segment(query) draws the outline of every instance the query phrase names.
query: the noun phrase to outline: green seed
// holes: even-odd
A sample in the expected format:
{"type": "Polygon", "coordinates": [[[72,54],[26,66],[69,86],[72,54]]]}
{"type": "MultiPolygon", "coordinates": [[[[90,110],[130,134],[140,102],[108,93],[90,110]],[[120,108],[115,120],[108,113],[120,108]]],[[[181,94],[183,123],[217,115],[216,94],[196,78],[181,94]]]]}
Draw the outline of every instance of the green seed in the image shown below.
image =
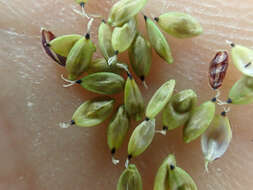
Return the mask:
{"type": "Polygon", "coordinates": [[[155,119],[150,119],[152,120],[145,120],[136,127],[131,136],[129,141],[128,148],[128,155],[132,156],[130,157],[135,157],[139,155],[145,151],[151,143],[155,134],[155,119]]]}
{"type": "Polygon", "coordinates": [[[76,80],[88,67],[90,62],[91,62],[93,54],[96,50],[96,48],[95,46],[89,38],[89,35],[78,40],[70,51],[67,57],[66,64],[66,70],[67,70],[69,74],[68,78],[71,80],[76,80]]]}
{"type": "Polygon", "coordinates": [[[148,0],[120,0],[114,4],[110,11],[109,16],[108,23],[115,27],[116,26],[120,26],[127,22],[133,17],[138,14],[145,5],[146,5],[147,1],[148,0]]]}
{"type": "Polygon", "coordinates": [[[130,164],[123,172],[120,177],[118,181],[117,188],[117,190],[142,190],[142,179],[140,174],[138,170],[134,164],[130,164]]]}
{"type": "Polygon", "coordinates": [[[210,126],[206,131],[201,137],[201,143],[202,151],[204,155],[205,159],[205,165],[207,172],[208,170],[208,163],[213,161],[216,159],[221,157],[226,151],[227,150],[232,139],[232,131],[230,125],[230,123],[228,117],[221,115],[215,115],[215,116],[210,126]]]}
{"type": "Polygon", "coordinates": [[[168,130],[172,130],[178,127],[185,125],[185,123],[189,120],[191,112],[195,106],[197,101],[197,97],[196,93],[193,90],[190,89],[181,91],[172,97],[171,100],[164,109],[163,112],[162,118],[164,127],[168,130]]]}
{"type": "Polygon", "coordinates": [[[99,99],[95,99],[86,101],[78,107],[78,108],[73,115],[72,120],[75,124],[76,125],[80,127],[90,127],[95,126],[100,124],[110,116],[113,110],[114,100],[112,99],[105,98],[101,98],[99,99]]]}
{"type": "Polygon", "coordinates": [[[172,168],[170,166],[169,171],[169,182],[170,190],[196,190],[198,189],[194,181],[190,175],[185,171],[182,169],[178,167],[172,168]]]}
{"type": "Polygon", "coordinates": [[[121,27],[117,27],[113,30],[112,37],[112,46],[115,52],[119,52],[120,53],[126,51],[131,45],[135,37],[137,32],[136,28],[137,24],[136,18],[133,18],[130,20],[122,26],[121,27]]]}
{"type": "Polygon", "coordinates": [[[111,121],[108,127],[107,134],[107,143],[113,155],[117,149],[119,149],[122,144],[125,137],[129,129],[129,122],[128,118],[124,105],[122,105],[118,108],[117,112],[114,117],[111,121]]]}
{"type": "Polygon", "coordinates": [[[132,76],[129,73],[129,77],[128,77],[125,85],[124,94],[124,102],[126,110],[129,116],[137,121],[141,120],[143,117],[144,113],[144,109],[145,105],[144,104],[144,100],[140,90],[138,86],[132,76]]]}
{"type": "Polygon", "coordinates": [[[87,68],[87,73],[90,74],[100,72],[112,72],[117,74],[121,74],[124,69],[120,66],[127,67],[125,68],[129,67],[125,64],[123,63],[118,63],[112,64],[110,67],[108,64],[106,60],[107,59],[101,58],[100,58],[93,60],[89,65],[88,70],[87,68]]]}
{"type": "Polygon", "coordinates": [[[155,179],[154,186],[153,190],[168,190],[169,188],[169,171],[171,170],[167,169],[171,166],[174,167],[176,166],[176,160],[174,155],[172,154],[171,154],[167,156],[167,157],[163,162],[159,168],[156,175],[155,179]]]}
{"type": "Polygon", "coordinates": [[[153,21],[145,16],[144,16],[146,23],[146,27],[148,34],[149,39],[152,46],[160,57],[164,59],[166,62],[170,64],[173,63],[173,57],[172,57],[170,48],[168,43],[166,39],[162,33],[153,21]]]}
{"type": "Polygon", "coordinates": [[[194,140],[204,133],[212,121],[214,117],[215,113],[215,103],[210,101],[208,101],[193,109],[192,114],[188,122],[184,128],[183,133],[184,140],[187,144],[188,143],[194,140]]]}
{"type": "Polygon", "coordinates": [[[112,31],[110,25],[106,23],[103,21],[100,25],[98,31],[98,37],[99,47],[102,54],[107,61],[108,61],[110,57],[114,56],[114,51],[112,47],[112,31]]]}
{"type": "Polygon", "coordinates": [[[237,68],[240,71],[245,75],[253,77],[253,64],[251,64],[253,61],[253,50],[248,48],[244,46],[238,45],[234,45],[233,43],[233,46],[231,50],[231,56],[233,63],[237,68]]]}
{"type": "Polygon", "coordinates": [[[160,112],[166,105],[169,101],[173,93],[175,85],[175,80],[169,80],[160,87],[155,93],[149,102],[147,107],[146,110],[146,117],[151,119],[156,117],[160,112]]]}
{"type": "Polygon", "coordinates": [[[86,76],[79,81],[77,82],[80,83],[82,87],[92,92],[96,92],[94,93],[109,95],[118,93],[122,91],[123,91],[125,82],[123,78],[121,76],[114,73],[106,72],[97,72],[99,73],[94,73],[87,76],[86,76]]]}
{"type": "Polygon", "coordinates": [[[180,12],[171,12],[163,14],[162,15],[156,18],[155,19],[160,27],[166,32],[171,35],[178,38],[187,38],[194,37],[200,35],[203,31],[203,29],[198,21],[193,17],[191,15],[180,12]]]}
{"type": "Polygon", "coordinates": [[[229,98],[232,102],[232,104],[249,104],[253,102],[253,77],[251,77],[243,76],[241,79],[236,82],[230,90],[229,94],[229,98]]]}
{"type": "Polygon", "coordinates": [[[51,41],[49,43],[50,47],[55,53],[65,57],[67,57],[70,51],[76,42],[82,38],[82,36],[77,34],[73,34],[69,35],[65,35],[57,37],[51,41]]]}
{"type": "Polygon", "coordinates": [[[133,70],[138,77],[143,81],[145,80],[145,78],[148,74],[149,73],[152,61],[152,51],[150,43],[140,34],[138,34],[136,38],[128,52],[130,60],[133,70]]]}

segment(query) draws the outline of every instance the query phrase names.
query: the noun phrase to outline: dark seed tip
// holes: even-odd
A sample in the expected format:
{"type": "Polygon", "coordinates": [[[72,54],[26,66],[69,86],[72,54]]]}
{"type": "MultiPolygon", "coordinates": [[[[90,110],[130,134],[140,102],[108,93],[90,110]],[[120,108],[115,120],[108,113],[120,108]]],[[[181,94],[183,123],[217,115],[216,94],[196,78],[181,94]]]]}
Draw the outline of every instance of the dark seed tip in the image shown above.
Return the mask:
{"type": "Polygon", "coordinates": [[[102,21],[103,23],[107,23],[106,22],[103,18],[102,21]]]}
{"type": "Polygon", "coordinates": [[[52,46],[48,43],[45,43],[46,48],[47,47],[48,47],[52,46]]]}
{"type": "Polygon", "coordinates": [[[113,53],[116,55],[120,54],[119,53],[119,51],[117,50],[113,53]]]}
{"type": "Polygon", "coordinates": [[[75,121],[73,120],[71,120],[70,123],[71,125],[75,125],[75,121]]]}
{"type": "Polygon", "coordinates": [[[144,20],[146,21],[147,20],[147,16],[145,14],[144,16],[144,20]]]}
{"type": "Polygon", "coordinates": [[[225,117],[226,116],[226,112],[224,110],[223,112],[222,110],[221,115],[225,117]]]}
{"type": "Polygon", "coordinates": [[[83,82],[81,80],[77,80],[76,82],[77,84],[81,84],[83,82]]]}
{"type": "Polygon", "coordinates": [[[232,99],[228,98],[227,103],[230,104],[232,103],[232,99]]]}
{"type": "Polygon", "coordinates": [[[140,76],[140,80],[143,81],[145,80],[145,77],[144,76],[140,76]]]}
{"type": "Polygon", "coordinates": [[[133,155],[128,155],[128,160],[131,160],[132,156],[133,155]]]}
{"type": "Polygon", "coordinates": [[[175,166],[171,164],[170,167],[171,170],[174,170],[175,168],[175,166]]]}
{"type": "Polygon", "coordinates": [[[147,116],[145,119],[145,121],[149,121],[150,120],[147,116]]]}
{"type": "Polygon", "coordinates": [[[168,127],[167,126],[163,126],[163,129],[161,130],[167,131],[168,129],[168,127]]]}
{"type": "Polygon", "coordinates": [[[87,40],[90,39],[90,34],[88,32],[85,36],[85,37],[87,40]]]}
{"type": "Polygon", "coordinates": [[[235,47],[235,44],[233,43],[230,44],[231,47],[235,47]]]}
{"type": "Polygon", "coordinates": [[[127,73],[128,77],[132,80],[132,76],[128,71],[127,73]]]}
{"type": "Polygon", "coordinates": [[[158,19],[160,18],[156,17],[153,19],[157,22],[160,20],[158,19]]]}
{"type": "Polygon", "coordinates": [[[116,149],[114,147],[111,151],[111,154],[114,155],[116,151],[116,149]]]}
{"type": "Polygon", "coordinates": [[[212,102],[216,102],[217,98],[216,100],[216,97],[215,97],[211,99],[212,102]]]}
{"type": "Polygon", "coordinates": [[[85,5],[84,1],[83,3],[82,1],[80,4],[81,7],[84,7],[85,5]]]}
{"type": "Polygon", "coordinates": [[[252,63],[250,61],[249,63],[245,65],[245,68],[249,67],[252,63]]]}

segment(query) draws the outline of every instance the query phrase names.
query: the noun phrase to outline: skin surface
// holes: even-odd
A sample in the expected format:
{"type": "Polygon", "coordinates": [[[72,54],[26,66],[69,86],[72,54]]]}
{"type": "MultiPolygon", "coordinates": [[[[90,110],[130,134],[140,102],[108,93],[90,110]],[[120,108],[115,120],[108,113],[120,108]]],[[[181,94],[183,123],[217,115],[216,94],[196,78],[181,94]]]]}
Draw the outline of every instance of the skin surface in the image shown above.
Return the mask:
{"type": "MultiPolygon", "coordinates": [[[[85,33],[87,21],[73,11],[73,7],[80,11],[80,7],[71,0],[42,0],[38,1],[0,0],[0,38],[1,42],[0,61],[1,88],[0,99],[0,189],[9,190],[15,189],[24,190],[47,190],[56,189],[67,190],[72,189],[79,190],[83,189],[104,190],[115,189],[119,177],[124,168],[124,162],[127,155],[127,140],[115,156],[122,161],[116,168],[111,162],[111,156],[106,143],[106,125],[102,125],[92,128],[82,128],[74,127],[67,129],[60,129],[57,123],[70,120],[75,109],[84,101],[96,95],[77,86],[66,89],[62,87],[63,82],[60,78],[60,73],[66,75],[65,69],[52,62],[42,50],[40,42],[40,28],[45,27],[57,35],[76,33],[81,34],[85,33]]],[[[207,0],[203,1],[195,0],[150,0],[144,11],[149,17],[156,16],[168,11],[183,11],[196,17],[204,27],[204,34],[197,38],[181,40],[166,35],[172,50],[175,62],[169,66],[153,52],[153,61],[151,71],[146,80],[149,86],[148,91],[141,87],[146,103],[161,84],[170,79],[177,79],[176,91],[191,88],[199,95],[198,104],[213,97],[216,93],[209,89],[207,74],[209,63],[218,49],[230,50],[224,40],[228,40],[253,48],[253,34],[253,5],[251,0],[240,1],[236,0],[207,0]]],[[[253,153],[252,149],[253,130],[252,123],[253,105],[232,106],[229,116],[233,132],[232,142],[228,150],[222,158],[209,165],[209,174],[205,173],[203,156],[201,151],[199,139],[189,144],[183,143],[181,128],[168,133],[167,136],[156,135],[152,144],[143,154],[131,162],[136,164],[142,176],[145,190],[152,190],[154,178],[158,168],[166,156],[170,153],[175,153],[178,165],[189,173],[195,180],[200,190],[225,190],[252,189],[253,163],[253,153]]],[[[101,14],[105,19],[111,5],[111,1],[90,0],[86,7],[87,13],[101,14]]],[[[222,99],[225,99],[232,84],[242,76],[231,63],[222,88],[222,99]]],[[[92,27],[91,38],[97,44],[97,29],[101,19],[96,19],[92,27]]],[[[139,28],[146,33],[142,16],[139,16],[139,28]]],[[[118,102],[122,101],[122,94],[114,96],[118,102]]],[[[162,127],[160,115],[157,124],[157,129],[162,127]]],[[[126,61],[127,52],[120,59],[126,61]]],[[[94,57],[100,57],[99,49],[94,57]]],[[[141,86],[140,81],[136,79],[141,86]]]]}

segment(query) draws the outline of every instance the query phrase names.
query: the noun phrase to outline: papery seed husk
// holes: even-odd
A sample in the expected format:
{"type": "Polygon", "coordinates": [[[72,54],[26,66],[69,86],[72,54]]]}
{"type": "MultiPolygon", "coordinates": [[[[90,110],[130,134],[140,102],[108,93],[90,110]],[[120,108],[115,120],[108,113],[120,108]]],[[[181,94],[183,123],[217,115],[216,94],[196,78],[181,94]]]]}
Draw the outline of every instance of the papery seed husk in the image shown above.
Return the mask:
{"type": "Polygon", "coordinates": [[[98,32],[98,37],[99,47],[102,54],[107,61],[110,57],[114,56],[114,51],[112,45],[112,30],[109,24],[108,24],[104,21],[102,21],[99,27],[98,32]]]}
{"type": "Polygon", "coordinates": [[[116,94],[122,91],[123,91],[125,82],[124,78],[117,74],[109,72],[97,72],[84,77],[84,78],[81,79],[81,86],[86,89],[92,92],[94,92],[100,94],[109,95],[116,94]]]}
{"type": "Polygon", "coordinates": [[[130,155],[133,157],[135,157],[143,153],[148,147],[151,143],[155,134],[155,119],[150,119],[152,120],[145,120],[136,127],[131,136],[129,141],[128,148],[128,155],[130,155]]]}
{"type": "Polygon", "coordinates": [[[115,27],[116,26],[121,26],[125,23],[129,21],[129,20],[140,12],[142,8],[146,5],[147,1],[148,0],[120,0],[116,2],[111,9],[109,15],[108,23],[115,27]]]}
{"type": "Polygon", "coordinates": [[[192,90],[188,89],[186,90],[181,91],[173,96],[170,101],[165,107],[163,111],[162,120],[163,118],[163,124],[166,128],[168,130],[172,130],[178,127],[185,125],[186,123],[189,119],[191,115],[191,113],[195,106],[197,102],[197,97],[196,93],[192,90]]]}
{"type": "Polygon", "coordinates": [[[169,154],[164,160],[158,170],[155,179],[154,186],[153,190],[168,190],[169,188],[169,169],[168,169],[172,164],[175,168],[176,164],[176,160],[174,155],[173,154],[169,154]]]}
{"type": "Polygon", "coordinates": [[[76,111],[74,113],[72,119],[73,122],[74,120],[75,125],[79,127],[91,127],[96,126],[100,124],[110,116],[113,110],[114,102],[115,102],[114,99],[109,98],[105,97],[100,97],[102,98],[97,98],[90,100],[86,101],[78,107],[76,111]]]}
{"type": "Polygon", "coordinates": [[[146,27],[150,43],[155,50],[157,54],[169,64],[173,63],[173,58],[171,52],[170,47],[166,39],[162,33],[153,21],[145,16],[144,16],[146,23],[146,27]]]}
{"type": "Polygon", "coordinates": [[[175,167],[172,171],[170,168],[169,177],[169,182],[170,190],[196,190],[198,189],[193,179],[192,178],[186,171],[179,167],[175,167]]]}
{"type": "Polygon", "coordinates": [[[129,129],[129,121],[124,105],[121,105],[118,109],[114,117],[111,121],[108,127],[107,134],[107,142],[109,147],[111,151],[113,150],[117,150],[122,144],[129,129]]]}
{"type": "Polygon", "coordinates": [[[141,34],[138,34],[131,47],[128,52],[129,54],[130,62],[134,72],[141,80],[144,80],[145,78],[148,74],[149,73],[152,61],[152,51],[150,42],[144,38],[141,34]]]}
{"type": "Polygon", "coordinates": [[[132,76],[129,76],[127,79],[125,86],[124,93],[124,104],[127,112],[130,117],[137,121],[141,120],[143,118],[145,106],[143,97],[139,88],[132,76]]]}
{"type": "Polygon", "coordinates": [[[229,93],[229,100],[233,101],[232,102],[232,104],[249,104],[253,102],[253,77],[244,76],[236,82],[230,90],[229,93]]]}
{"type": "Polygon", "coordinates": [[[51,41],[50,42],[49,44],[51,49],[56,53],[62,56],[67,57],[70,51],[76,42],[82,38],[84,36],[82,36],[78,34],[71,34],[67,35],[63,35],[56,38],[51,41]]]}
{"type": "Polygon", "coordinates": [[[91,40],[84,37],[79,40],[78,40],[70,51],[67,57],[66,65],[66,69],[68,72],[68,78],[71,80],[76,80],[88,67],[92,59],[93,55],[93,54],[96,50],[96,48],[92,41],[91,40]]]}
{"type": "Polygon", "coordinates": [[[117,190],[142,190],[142,179],[140,174],[138,170],[134,164],[130,164],[123,172],[120,177],[117,184],[117,190]]]}
{"type": "Polygon", "coordinates": [[[160,112],[166,105],[169,101],[173,93],[176,82],[175,80],[170,80],[166,82],[155,92],[155,93],[150,100],[147,106],[146,111],[146,117],[151,119],[156,117],[160,112]]]}
{"type": "Polygon", "coordinates": [[[114,50],[115,51],[120,53],[125,51],[130,47],[132,43],[135,38],[137,31],[136,26],[137,28],[137,22],[136,18],[133,18],[126,23],[123,26],[114,28],[112,35],[112,46],[114,50]]]}
{"type": "Polygon", "coordinates": [[[188,14],[180,12],[169,12],[164,14],[163,14],[156,18],[157,22],[162,29],[169,34],[175,37],[180,38],[189,38],[197,36],[203,33],[203,29],[197,19],[188,14]]]}
{"type": "Polygon", "coordinates": [[[199,106],[194,108],[194,110],[193,110],[189,120],[183,130],[183,137],[185,142],[188,143],[194,140],[204,133],[212,121],[214,117],[215,113],[215,103],[211,101],[208,101],[203,103],[199,106]]]}
{"type": "Polygon", "coordinates": [[[201,137],[201,143],[202,151],[205,157],[206,169],[209,162],[211,162],[218,158],[220,158],[226,151],[227,150],[232,139],[232,131],[231,129],[229,120],[227,116],[219,115],[215,115],[215,116],[212,122],[209,127],[201,137]]]}
{"type": "Polygon", "coordinates": [[[253,64],[251,64],[253,61],[253,50],[241,45],[237,45],[237,44],[233,46],[231,50],[231,58],[233,63],[236,67],[238,70],[242,72],[242,74],[252,77],[253,77],[253,64]]]}

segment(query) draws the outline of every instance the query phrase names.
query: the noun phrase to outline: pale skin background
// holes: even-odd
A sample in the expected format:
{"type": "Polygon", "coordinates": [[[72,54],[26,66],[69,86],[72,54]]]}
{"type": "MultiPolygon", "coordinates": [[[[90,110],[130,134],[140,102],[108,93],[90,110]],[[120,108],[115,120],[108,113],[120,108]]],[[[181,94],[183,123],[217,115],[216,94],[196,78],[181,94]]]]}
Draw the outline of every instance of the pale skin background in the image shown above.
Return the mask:
{"type": "MultiPolygon", "coordinates": [[[[52,62],[42,51],[40,41],[40,28],[44,27],[52,31],[57,35],[76,33],[84,33],[86,20],[73,12],[73,8],[81,8],[71,0],[42,0],[38,1],[28,0],[0,0],[0,38],[1,42],[0,61],[1,86],[0,101],[0,189],[7,190],[67,190],[71,189],[76,190],[86,189],[101,190],[115,189],[118,178],[124,168],[123,164],[126,157],[127,140],[116,156],[122,161],[116,168],[111,162],[111,157],[106,142],[106,126],[101,125],[93,128],[76,128],[62,129],[57,126],[59,122],[69,120],[77,107],[84,101],[95,95],[78,86],[67,89],[62,88],[63,81],[59,78],[61,73],[66,74],[63,68],[52,62]]],[[[167,80],[174,78],[177,82],[176,90],[191,88],[199,94],[199,103],[212,98],[215,93],[211,91],[208,85],[207,72],[209,62],[218,49],[230,49],[224,40],[230,40],[253,48],[253,5],[251,0],[240,1],[236,0],[190,0],[150,0],[144,11],[149,16],[155,16],[170,10],[187,12],[199,19],[204,28],[204,34],[197,38],[185,40],[179,40],[166,35],[171,46],[175,61],[173,65],[168,65],[153,52],[154,57],[151,72],[146,81],[150,87],[147,91],[141,86],[146,102],[160,85],[167,80]]],[[[187,145],[183,143],[181,128],[168,133],[167,137],[156,135],[152,144],[145,153],[133,160],[142,174],[144,190],[151,190],[156,172],[163,159],[170,153],[175,153],[179,166],[188,171],[195,180],[200,190],[246,190],[252,188],[253,164],[253,154],[252,150],[253,129],[252,124],[253,105],[233,106],[229,116],[233,130],[233,139],[230,147],[224,156],[209,166],[209,174],[205,173],[199,139],[187,145]]],[[[87,12],[101,14],[105,19],[111,5],[111,1],[90,0],[87,6],[87,12]]],[[[222,90],[224,100],[233,83],[241,76],[231,63],[222,90]]],[[[91,38],[96,44],[97,36],[97,28],[101,19],[97,19],[92,27],[91,38]]],[[[139,26],[141,31],[145,31],[142,17],[140,17],[139,26]]],[[[161,127],[160,119],[157,120],[157,128],[161,127]]],[[[98,49],[95,57],[99,56],[98,49]]]]}

